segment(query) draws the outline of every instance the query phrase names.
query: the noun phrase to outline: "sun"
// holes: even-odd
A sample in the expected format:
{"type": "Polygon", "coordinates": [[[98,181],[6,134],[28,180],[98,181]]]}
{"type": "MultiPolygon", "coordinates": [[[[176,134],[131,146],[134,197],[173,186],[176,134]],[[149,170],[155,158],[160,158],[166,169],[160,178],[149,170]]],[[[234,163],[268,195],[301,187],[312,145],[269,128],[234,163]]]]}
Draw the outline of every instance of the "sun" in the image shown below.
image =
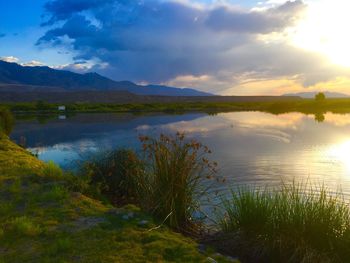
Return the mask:
{"type": "Polygon", "coordinates": [[[350,24],[350,16],[349,12],[350,8],[350,1],[342,0],[323,0],[315,1],[309,1],[307,10],[304,19],[301,20],[293,31],[292,43],[297,46],[304,49],[320,53],[328,57],[332,63],[346,67],[350,67],[350,34],[348,33],[350,24]]]}

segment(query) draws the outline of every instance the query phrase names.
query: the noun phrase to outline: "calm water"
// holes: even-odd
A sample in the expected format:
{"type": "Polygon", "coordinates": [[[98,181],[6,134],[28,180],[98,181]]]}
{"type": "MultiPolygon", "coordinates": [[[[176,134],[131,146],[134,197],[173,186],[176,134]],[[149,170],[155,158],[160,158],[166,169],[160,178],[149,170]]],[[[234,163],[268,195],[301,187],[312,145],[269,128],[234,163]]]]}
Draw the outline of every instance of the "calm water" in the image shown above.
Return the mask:
{"type": "Polygon", "coordinates": [[[323,182],[328,186],[334,189],[342,189],[344,193],[350,194],[350,114],[344,115],[326,114],[323,123],[315,122],[315,116],[298,113],[275,115],[258,112],[240,112],[238,113],[223,113],[213,116],[201,113],[178,115],[155,114],[138,116],[130,114],[81,114],[68,118],[62,117],[42,123],[36,120],[26,121],[18,120],[11,136],[17,142],[25,142],[30,151],[38,154],[39,158],[45,161],[52,160],[67,168],[76,166],[76,161],[81,159],[98,150],[125,146],[130,148],[139,149],[138,135],[155,135],[161,133],[174,133],[178,131],[185,131],[190,138],[196,138],[211,148],[213,152],[210,159],[218,161],[220,169],[220,174],[226,176],[228,182],[222,187],[227,188],[232,184],[272,185],[295,180],[323,182]]]}

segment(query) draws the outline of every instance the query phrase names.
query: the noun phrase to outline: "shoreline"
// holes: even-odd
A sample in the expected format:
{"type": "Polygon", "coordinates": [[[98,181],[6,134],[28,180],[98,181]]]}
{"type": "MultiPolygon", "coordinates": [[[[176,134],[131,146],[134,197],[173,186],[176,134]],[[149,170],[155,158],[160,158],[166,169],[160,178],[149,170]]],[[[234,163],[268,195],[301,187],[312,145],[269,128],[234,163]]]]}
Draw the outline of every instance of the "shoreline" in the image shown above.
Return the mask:
{"type": "Polygon", "coordinates": [[[247,102],[206,102],[152,103],[64,103],[51,103],[41,102],[19,103],[0,103],[0,105],[9,109],[14,113],[18,114],[37,113],[53,114],[92,113],[104,113],[108,112],[119,113],[128,113],[157,112],[174,113],[203,112],[213,114],[223,112],[250,111],[257,111],[266,112],[274,114],[279,114],[291,112],[299,112],[307,114],[319,114],[328,112],[337,113],[350,113],[350,99],[326,99],[322,102],[309,99],[293,100],[289,101],[247,102]],[[65,105],[65,110],[57,110],[60,105],[65,105]]]}

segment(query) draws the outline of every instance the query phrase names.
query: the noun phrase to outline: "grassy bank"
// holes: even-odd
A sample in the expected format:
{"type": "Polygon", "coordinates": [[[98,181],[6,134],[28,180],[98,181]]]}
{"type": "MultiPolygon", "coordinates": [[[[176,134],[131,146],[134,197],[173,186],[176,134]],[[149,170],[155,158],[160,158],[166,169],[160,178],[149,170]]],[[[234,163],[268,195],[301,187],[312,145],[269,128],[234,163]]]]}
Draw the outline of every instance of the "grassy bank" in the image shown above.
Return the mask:
{"type": "MultiPolygon", "coordinates": [[[[170,103],[144,103],[126,104],[80,103],[66,104],[66,113],[75,112],[175,112],[200,111],[209,113],[235,111],[262,111],[276,114],[290,112],[299,112],[311,114],[319,114],[328,112],[339,113],[350,113],[350,99],[344,98],[346,99],[327,99],[323,101],[317,101],[313,99],[292,100],[288,101],[254,102],[192,102],[170,103]]],[[[38,102],[34,103],[22,103],[2,104],[14,112],[29,112],[33,113],[37,112],[56,113],[59,105],[62,104],[50,104],[42,102],[38,102]]]]}
{"type": "MultiPolygon", "coordinates": [[[[200,253],[195,242],[162,226],[158,228],[160,222],[156,221],[136,207],[131,205],[120,208],[95,200],[72,190],[72,176],[63,173],[53,164],[45,164],[38,160],[23,149],[9,141],[7,136],[1,134],[0,141],[0,262],[165,262],[207,262],[209,254],[200,253]]],[[[217,256],[218,262],[229,262],[225,258],[217,256]]]]}

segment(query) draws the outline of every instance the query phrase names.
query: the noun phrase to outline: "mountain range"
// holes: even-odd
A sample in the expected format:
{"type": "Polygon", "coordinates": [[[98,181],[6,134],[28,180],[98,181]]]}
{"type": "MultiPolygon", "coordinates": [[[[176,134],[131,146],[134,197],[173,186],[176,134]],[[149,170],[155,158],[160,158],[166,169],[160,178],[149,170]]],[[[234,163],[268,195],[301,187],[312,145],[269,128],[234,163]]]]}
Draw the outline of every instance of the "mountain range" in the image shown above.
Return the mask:
{"type": "Polygon", "coordinates": [[[44,66],[28,67],[30,66],[23,66],[16,63],[5,62],[0,60],[0,91],[6,90],[6,92],[13,91],[17,92],[24,91],[43,91],[47,92],[54,91],[82,91],[86,90],[93,91],[125,91],[133,94],[140,95],[178,96],[212,96],[213,94],[203,92],[187,88],[177,88],[160,85],[139,85],[129,81],[115,81],[95,73],[79,74],[64,70],[59,70],[44,66]]]}

